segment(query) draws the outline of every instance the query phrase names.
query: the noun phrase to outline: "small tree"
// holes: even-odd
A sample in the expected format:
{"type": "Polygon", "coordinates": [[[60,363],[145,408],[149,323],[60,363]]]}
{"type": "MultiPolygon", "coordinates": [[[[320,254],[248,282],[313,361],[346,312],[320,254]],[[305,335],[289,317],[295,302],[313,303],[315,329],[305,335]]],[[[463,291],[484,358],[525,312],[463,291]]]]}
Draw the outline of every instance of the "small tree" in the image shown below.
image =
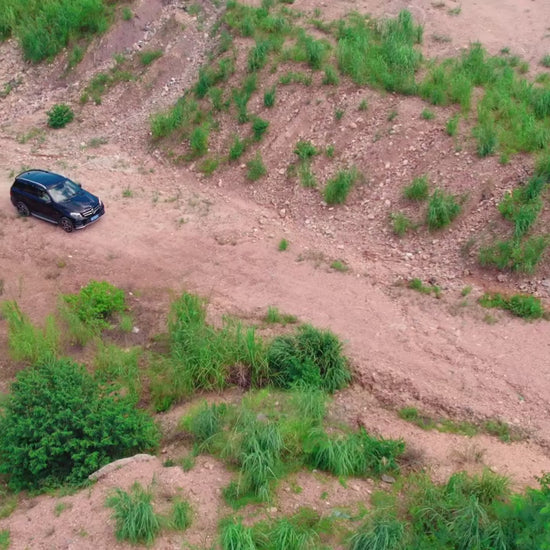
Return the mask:
{"type": "Polygon", "coordinates": [[[83,367],[69,360],[48,359],[41,364],[21,371],[14,382],[3,414],[0,418],[0,473],[8,474],[10,486],[14,489],[37,488],[56,486],[65,483],[78,484],[84,481],[89,474],[113,460],[154,448],[158,445],[159,433],[152,419],[145,413],[136,409],[133,400],[119,397],[102,389],[83,367]]]}
{"type": "Polygon", "coordinates": [[[56,104],[46,113],[48,116],[48,126],[55,129],[64,127],[74,119],[74,113],[68,105],[64,104],[56,104]]]}

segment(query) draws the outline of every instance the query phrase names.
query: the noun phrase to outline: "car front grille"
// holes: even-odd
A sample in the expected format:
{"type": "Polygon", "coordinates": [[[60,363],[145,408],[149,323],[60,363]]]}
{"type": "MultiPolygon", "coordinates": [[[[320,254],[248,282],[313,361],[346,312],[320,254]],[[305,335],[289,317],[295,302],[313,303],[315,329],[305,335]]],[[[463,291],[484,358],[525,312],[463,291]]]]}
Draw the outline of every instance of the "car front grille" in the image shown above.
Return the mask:
{"type": "Polygon", "coordinates": [[[95,208],[91,206],[87,207],[86,208],[82,210],[81,215],[85,217],[90,217],[99,212],[101,208],[101,204],[98,204],[95,208]]]}

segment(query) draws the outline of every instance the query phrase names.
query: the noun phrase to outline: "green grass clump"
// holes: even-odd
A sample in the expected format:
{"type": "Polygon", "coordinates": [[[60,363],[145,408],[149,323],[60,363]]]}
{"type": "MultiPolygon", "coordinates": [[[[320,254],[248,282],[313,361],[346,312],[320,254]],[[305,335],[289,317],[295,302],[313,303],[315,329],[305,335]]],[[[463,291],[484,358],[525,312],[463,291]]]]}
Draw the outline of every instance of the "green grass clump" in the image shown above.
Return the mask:
{"type": "Polygon", "coordinates": [[[421,118],[425,120],[433,120],[435,117],[435,113],[434,115],[433,111],[427,109],[423,109],[423,110],[421,113],[421,118]]]}
{"type": "Polygon", "coordinates": [[[460,213],[461,209],[460,205],[456,201],[456,197],[441,190],[436,189],[430,197],[428,204],[428,208],[426,218],[426,222],[430,230],[442,228],[450,224],[456,216],[460,213]]]}
{"type": "Polygon", "coordinates": [[[152,137],[154,141],[164,138],[179,130],[186,134],[198,118],[199,120],[201,112],[197,102],[186,97],[181,97],[173,107],[163,112],[152,115],[150,122],[152,137]]]}
{"type": "Polygon", "coordinates": [[[509,269],[515,271],[529,273],[533,273],[541,260],[547,248],[550,243],[550,239],[546,236],[532,236],[523,240],[513,239],[502,241],[498,241],[492,245],[481,248],[479,252],[479,261],[482,266],[494,266],[501,270],[509,269]]]}
{"type": "Polygon", "coordinates": [[[228,520],[224,523],[221,530],[220,541],[222,550],[257,550],[257,546],[254,542],[252,534],[252,529],[243,525],[241,521],[228,520]]]}
{"type": "Polygon", "coordinates": [[[342,435],[329,435],[323,430],[312,430],[305,444],[305,450],[310,466],[329,472],[337,476],[354,476],[381,475],[382,473],[398,471],[397,459],[404,451],[406,445],[401,441],[378,439],[369,434],[362,428],[359,432],[342,435]]]}
{"type": "Polygon", "coordinates": [[[175,402],[199,390],[209,391],[222,389],[232,382],[246,386],[250,385],[259,386],[267,381],[267,362],[265,344],[257,337],[254,328],[243,328],[240,324],[228,319],[220,330],[206,324],[206,302],[197,296],[185,293],[172,304],[168,327],[170,340],[170,355],[168,360],[153,368],[151,389],[153,405],[158,410],[166,410],[175,402]]]}
{"type": "Polygon", "coordinates": [[[455,136],[458,130],[458,128],[460,117],[459,115],[454,115],[453,117],[449,118],[447,122],[445,127],[446,131],[449,136],[455,136]]]}
{"type": "Polygon", "coordinates": [[[178,531],[184,531],[192,524],[192,510],[190,504],[185,500],[178,498],[173,501],[170,513],[170,527],[178,531]]]}
{"type": "Polygon", "coordinates": [[[330,393],[347,386],[352,379],[347,360],[342,352],[342,344],[336,336],[329,331],[321,331],[309,325],[302,325],[295,335],[280,336],[274,339],[269,348],[267,358],[271,377],[275,385],[285,388],[290,388],[296,383],[300,382],[312,387],[321,388],[330,393]]]}
{"type": "Polygon", "coordinates": [[[484,307],[491,308],[498,308],[510,311],[513,315],[530,320],[541,318],[545,312],[540,299],[533,296],[518,294],[506,297],[498,293],[490,294],[486,293],[479,299],[479,303],[484,307]]]}
{"type": "Polygon", "coordinates": [[[253,137],[255,141],[260,141],[267,130],[269,126],[269,121],[262,119],[259,117],[255,117],[252,122],[253,137]]]}
{"type": "Polygon", "coordinates": [[[282,75],[279,79],[279,83],[283,85],[287,85],[295,83],[302,84],[309,87],[312,83],[312,79],[311,75],[302,72],[288,71],[282,75]]]}
{"type": "Polygon", "coordinates": [[[284,238],[279,241],[278,248],[279,251],[284,251],[288,249],[289,243],[287,239],[284,238]]]}
{"type": "Polygon", "coordinates": [[[122,312],[127,308],[125,298],[124,291],[116,287],[105,281],[94,281],[92,280],[76,294],[63,295],[62,299],[70,310],[87,326],[98,329],[108,328],[110,325],[108,321],[111,316],[116,313],[122,312]]]}
{"type": "Polygon", "coordinates": [[[296,316],[282,313],[275,307],[269,305],[267,313],[264,319],[267,323],[273,324],[274,323],[278,323],[284,325],[289,324],[293,324],[297,322],[296,316]]]}
{"type": "Polygon", "coordinates": [[[116,522],[115,531],[117,539],[121,541],[128,541],[133,544],[143,544],[152,545],[161,528],[160,520],[153,510],[152,501],[153,496],[150,490],[144,490],[140,484],[136,482],[132,487],[130,493],[128,493],[120,489],[116,489],[115,493],[109,497],[106,502],[107,506],[113,508],[113,518],[116,522]]]}
{"type": "Polygon", "coordinates": [[[422,41],[423,30],[421,26],[416,26],[413,22],[411,13],[404,10],[397,17],[374,26],[356,13],[340,23],[338,30],[337,58],[340,70],[351,77],[354,82],[360,85],[370,84],[388,91],[409,94],[416,92],[415,73],[421,62],[421,54],[414,46],[422,41]]]}
{"type": "Polygon", "coordinates": [[[267,170],[263,162],[260,152],[257,152],[255,156],[250,160],[246,163],[247,169],[246,177],[251,181],[256,181],[267,174],[267,170]]]}
{"type": "Polygon", "coordinates": [[[365,525],[358,531],[352,535],[349,546],[350,550],[362,550],[366,549],[381,550],[397,550],[401,545],[405,530],[405,523],[393,518],[388,518],[381,516],[380,518],[376,518],[371,522],[365,525]]]}
{"type": "Polygon", "coordinates": [[[422,175],[414,178],[410,185],[406,186],[403,190],[404,197],[410,200],[422,201],[427,199],[429,195],[429,189],[428,176],[426,175],[422,175]]]}
{"type": "Polygon", "coordinates": [[[270,108],[274,106],[275,105],[276,93],[276,89],[275,85],[264,92],[264,106],[270,108]]]}
{"type": "Polygon", "coordinates": [[[76,41],[83,37],[105,32],[109,26],[111,8],[102,0],[56,0],[36,1],[15,0],[0,3],[0,39],[5,39],[12,35],[17,38],[26,60],[37,63],[45,59],[52,59],[72,41],[76,41]]]}
{"type": "Polygon", "coordinates": [[[337,70],[334,66],[330,65],[326,65],[324,69],[324,76],[322,81],[323,85],[334,85],[334,86],[338,85],[340,81],[337,70]]]}
{"type": "Polygon", "coordinates": [[[316,147],[309,141],[302,140],[298,141],[295,147],[294,152],[300,160],[307,160],[318,154],[316,147]]]}
{"type": "Polygon", "coordinates": [[[541,59],[540,64],[545,67],[548,68],[550,68],[550,54],[545,54],[541,59]]]}
{"type": "Polygon", "coordinates": [[[94,361],[95,368],[94,377],[100,384],[119,386],[124,389],[125,394],[137,402],[141,394],[142,384],[140,368],[140,359],[142,355],[142,350],[138,348],[123,349],[112,344],[106,344],[100,343],[94,361]]]}
{"type": "Polygon", "coordinates": [[[230,147],[228,155],[229,160],[232,161],[239,159],[246,149],[246,142],[238,136],[236,135],[230,147]]]}
{"type": "Polygon", "coordinates": [[[62,128],[64,127],[74,119],[74,113],[69,105],[63,104],[56,104],[46,113],[48,117],[48,126],[55,129],[62,128]]]}
{"type": "Polygon", "coordinates": [[[35,363],[48,357],[57,355],[59,348],[60,332],[54,319],[51,315],[46,318],[44,329],[41,329],[33,325],[28,317],[19,308],[15,301],[8,301],[1,304],[0,311],[2,318],[6,320],[8,325],[8,340],[10,352],[13,359],[27,361],[35,363]]]}
{"type": "Polygon", "coordinates": [[[543,203],[539,196],[546,184],[542,178],[532,178],[527,186],[523,188],[518,188],[511,193],[507,193],[501,202],[499,203],[498,208],[503,217],[513,222],[515,226],[514,235],[515,239],[521,239],[532,227],[536,221],[539,213],[542,209],[543,203]]]}
{"type": "Polygon", "coordinates": [[[191,152],[192,159],[198,157],[205,155],[208,151],[208,146],[210,129],[208,125],[204,124],[193,129],[190,136],[189,141],[191,152]]]}
{"type": "Polygon", "coordinates": [[[327,204],[343,204],[346,200],[349,193],[360,177],[359,171],[354,166],[351,169],[341,170],[332,178],[328,181],[323,192],[324,199],[327,204]]]}
{"type": "Polygon", "coordinates": [[[163,50],[146,50],[139,52],[139,57],[140,61],[143,66],[148,66],[163,55],[163,50]]]}
{"type": "Polygon", "coordinates": [[[0,530],[0,549],[3,550],[8,550],[10,546],[11,542],[10,538],[10,534],[9,530],[2,529],[4,530],[0,530]]]}
{"type": "Polygon", "coordinates": [[[43,359],[36,366],[20,371],[11,387],[11,392],[0,420],[0,473],[7,474],[10,486],[14,489],[39,489],[67,484],[82,484],[92,472],[114,460],[137,453],[155,449],[158,445],[159,435],[152,419],[142,411],[137,411],[134,400],[111,393],[111,388],[101,387],[83,367],[68,360],[43,359]]]}
{"type": "Polygon", "coordinates": [[[444,418],[439,418],[435,419],[426,414],[422,413],[414,407],[404,407],[398,411],[399,417],[414,424],[424,430],[436,430],[443,433],[453,433],[471,437],[479,433],[479,427],[475,424],[465,421],[456,421],[444,418]]]}
{"type": "Polygon", "coordinates": [[[392,224],[392,229],[395,235],[401,237],[405,235],[410,229],[414,228],[415,224],[404,214],[400,212],[395,213],[391,213],[390,217],[392,224]]]}
{"type": "Polygon", "coordinates": [[[330,267],[336,271],[345,272],[349,271],[349,267],[344,261],[340,260],[333,260],[335,261],[331,262],[330,267]]]}

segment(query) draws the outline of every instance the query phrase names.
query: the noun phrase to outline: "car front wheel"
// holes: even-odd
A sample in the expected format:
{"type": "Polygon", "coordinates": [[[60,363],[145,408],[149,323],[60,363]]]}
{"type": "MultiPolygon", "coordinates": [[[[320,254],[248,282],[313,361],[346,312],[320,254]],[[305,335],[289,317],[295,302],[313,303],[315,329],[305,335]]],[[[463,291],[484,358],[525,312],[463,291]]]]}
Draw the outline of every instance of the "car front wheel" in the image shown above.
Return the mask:
{"type": "Polygon", "coordinates": [[[30,211],[26,204],[20,201],[16,203],[16,207],[19,215],[22,216],[26,217],[30,215],[30,211]]]}
{"type": "Polygon", "coordinates": [[[73,231],[74,227],[73,223],[69,218],[63,217],[60,221],[59,223],[61,227],[64,231],[69,233],[73,231]]]}

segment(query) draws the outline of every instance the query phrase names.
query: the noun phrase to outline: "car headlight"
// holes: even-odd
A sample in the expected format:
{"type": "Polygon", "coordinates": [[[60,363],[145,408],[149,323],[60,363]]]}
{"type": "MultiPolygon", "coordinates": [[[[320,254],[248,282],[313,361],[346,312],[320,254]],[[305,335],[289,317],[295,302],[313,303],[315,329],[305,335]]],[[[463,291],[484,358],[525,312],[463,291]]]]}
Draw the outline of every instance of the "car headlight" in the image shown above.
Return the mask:
{"type": "Polygon", "coordinates": [[[77,212],[71,212],[70,215],[73,219],[78,220],[83,220],[84,218],[81,213],[77,212]]]}

